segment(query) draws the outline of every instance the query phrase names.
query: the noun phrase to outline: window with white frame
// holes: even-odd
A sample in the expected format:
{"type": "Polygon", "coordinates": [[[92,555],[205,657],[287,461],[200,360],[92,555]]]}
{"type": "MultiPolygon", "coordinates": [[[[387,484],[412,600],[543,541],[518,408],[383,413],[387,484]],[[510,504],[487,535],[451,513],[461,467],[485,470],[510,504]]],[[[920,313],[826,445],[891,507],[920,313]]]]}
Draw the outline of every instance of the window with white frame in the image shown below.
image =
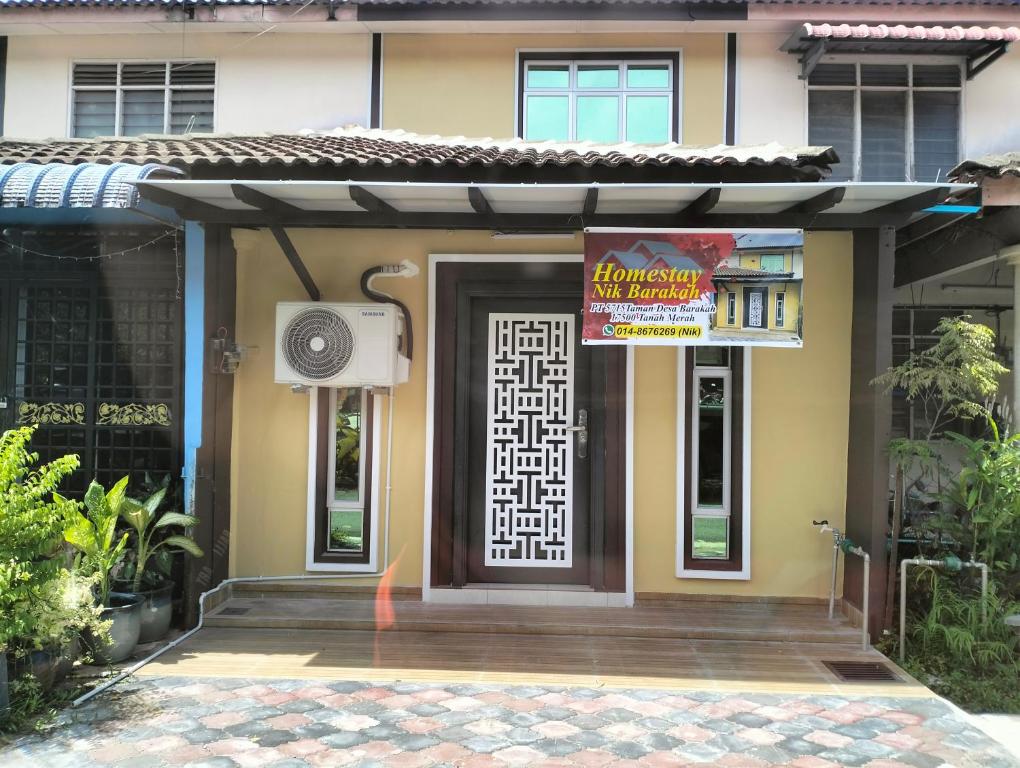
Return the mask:
{"type": "Polygon", "coordinates": [[[736,322],[736,294],[731,291],[727,293],[727,305],[726,320],[728,325],[734,325],[736,322]]]}
{"type": "Polygon", "coordinates": [[[71,134],[76,137],[153,134],[179,134],[213,131],[214,124],[215,63],[207,61],[155,61],[151,62],[76,62],[72,69],[71,134]]]}
{"type": "Polygon", "coordinates": [[[519,96],[519,135],[528,140],[580,141],[585,140],[603,143],[630,142],[655,144],[678,140],[679,55],[667,53],[618,55],[604,54],[536,54],[521,54],[519,96]]]}
{"type": "Polygon", "coordinates": [[[729,350],[723,347],[699,348],[695,349],[695,361],[692,384],[691,425],[692,446],[691,459],[691,555],[693,559],[728,559],[730,555],[730,490],[732,376],[729,364],[729,350]]]}
{"type": "Polygon", "coordinates": [[[835,61],[818,64],[808,78],[808,140],[810,144],[833,146],[841,161],[833,169],[832,180],[885,181],[941,181],[959,160],[963,70],[958,62],[918,63],[910,61],[835,61]]]}
{"type": "Polygon", "coordinates": [[[762,271],[769,272],[783,272],[785,267],[785,261],[784,254],[763,254],[760,258],[760,267],[762,271]]]}
{"type": "Polygon", "coordinates": [[[366,483],[370,478],[368,467],[369,455],[367,443],[370,422],[367,390],[359,388],[334,389],[331,394],[331,409],[333,425],[331,433],[329,477],[327,495],[327,552],[359,554],[366,552],[368,529],[366,522],[368,510],[366,483]]]}
{"type": "Polygon", "coordinates": [[[775,321],[777,326],[781,328],[785,325],[785,292],[780,291],[775,294],[775,321]]]}

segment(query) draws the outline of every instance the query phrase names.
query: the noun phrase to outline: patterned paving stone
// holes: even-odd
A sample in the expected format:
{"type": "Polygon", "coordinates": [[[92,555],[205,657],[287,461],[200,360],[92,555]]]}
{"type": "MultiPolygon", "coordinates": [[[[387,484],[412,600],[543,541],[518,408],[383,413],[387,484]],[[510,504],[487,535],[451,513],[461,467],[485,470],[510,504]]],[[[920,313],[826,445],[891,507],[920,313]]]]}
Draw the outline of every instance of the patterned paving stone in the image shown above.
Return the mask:
{"type": "Polygon", "coordinates": [[[869,768],[935,768],[946,765],[982,768],[1016,768],[1020,764],[953,709],[937,699],[865,698],[687,691],[577,689],[562,686],[436,685],[431,684],[163,678],[126,681],[115,693],[59,715],[53,728],[0,746],[0,764],[5,768],[205,768],[314,768],[344,766],[502,768],[524,766],[614,768],[625,766],[715,765],[726,768],[865,766],[869,768]]]}

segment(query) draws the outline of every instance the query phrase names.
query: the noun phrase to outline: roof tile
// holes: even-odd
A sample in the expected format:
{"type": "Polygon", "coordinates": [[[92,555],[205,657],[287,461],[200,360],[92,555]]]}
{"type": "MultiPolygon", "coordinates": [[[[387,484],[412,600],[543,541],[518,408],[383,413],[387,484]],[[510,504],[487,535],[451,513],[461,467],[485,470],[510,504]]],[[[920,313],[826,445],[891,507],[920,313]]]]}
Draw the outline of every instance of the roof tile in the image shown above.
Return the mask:
{"type": "Polygon", "coordinates": [[[306,131],[296,134],[150,136],[85,139],[21,140],[0,138],[0,164],[23,162],[48,163],[159,163],[184,168],[206,165],[235,166],[421,166],[466,168],[470,166],[601,167],[635,166],[648,167],[696,167],[782,166],[825,170],[839,159],[830,147],[785,147],[774,143],[749,146],[696,146],[671,143],[660,145],[539,142],[420,135],[398,130],[376,130],[350,126],[329,131],[306,131]]]}

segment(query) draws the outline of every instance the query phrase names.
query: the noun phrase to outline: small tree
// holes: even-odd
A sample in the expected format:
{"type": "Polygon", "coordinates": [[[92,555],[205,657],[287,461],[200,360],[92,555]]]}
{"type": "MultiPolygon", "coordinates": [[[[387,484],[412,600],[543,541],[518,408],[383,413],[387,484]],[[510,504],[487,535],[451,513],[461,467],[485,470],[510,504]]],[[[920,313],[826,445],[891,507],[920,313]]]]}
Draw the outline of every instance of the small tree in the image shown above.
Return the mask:
{"type": "Polygon", "coordinates": [[[929,441],[938,438],[954,419],[983,419],[991,421],[991,413],[984,403],[997,393],[999,379],[1009,371],[995,357],[995,333],[985,325],[969,322],[966,317],[942,318],[934,330],[939,339],[933,347],[918,353],[912,353],[907,360],[876,378],[872,383],[888,392],[894,389],[901,389],[912,408],[916,404],[921,405],[928,427],[924,440],[929,441]]]}

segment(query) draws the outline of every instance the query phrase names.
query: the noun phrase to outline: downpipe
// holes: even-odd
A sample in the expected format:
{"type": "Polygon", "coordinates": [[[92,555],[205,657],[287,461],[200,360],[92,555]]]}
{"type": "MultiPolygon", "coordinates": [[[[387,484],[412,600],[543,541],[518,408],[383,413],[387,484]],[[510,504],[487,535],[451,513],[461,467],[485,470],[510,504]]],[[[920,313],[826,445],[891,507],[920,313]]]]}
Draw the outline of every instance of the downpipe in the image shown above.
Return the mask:
{"type": "Polygon", "coordinates": [[[833,538],[832,572],[828,608],[828,619],[834,619],[835,601],[839,552],[843,552],[844,556],[852,554],[861,557],[863,561],[862,591],[862,613],[861,646],[864,651],[870,647],[869,623],[870,595],[870,569],[871,561],[870,554],[854,543],[836,527],[829,525],[828,520],[816,521],[812,520],[812,524],[819,527],[819,532],[824,534],[831,531],[833,538]]]}
{"type": "Polygon", "coordinates": [[[346,580],[362,578],[377,578],[383,576],[389,568],[391,500],[392,484],[391,478],[392,460],[394,399],[394,388],[390,388],[388,410],[385,506],[384,517],[385,521],[384,554],[381,569],[371,573],[335,574],[307,574],[272,576],[234,577],[223,580],[215,587],[200,594],[199,599],[199,614],[196,626],[172,641],[100,685],[72,701],[71,707],[76,708],[131,676],[151,662],[179,645],[202,629],[204,625],[207,598],[234,584],[247,583],[266,583],[281,582],[346,580]]]}
{"type": "Polygon", "coordinates": [[[920,566],[944,569],[949,572],[958,572],[965,568],[978,569],[981,573],[982,613],[982,622],[987,624],[988,567],[986,563],[973,560],[964,562],[953,556],[948,556],[940,560],[920,558],[906,559],[900,562],[900,596],[899,659],[902,665],[905,659],[906,621],[907,589],[908,582],[907,575],[909,566],[920,566]]]}

